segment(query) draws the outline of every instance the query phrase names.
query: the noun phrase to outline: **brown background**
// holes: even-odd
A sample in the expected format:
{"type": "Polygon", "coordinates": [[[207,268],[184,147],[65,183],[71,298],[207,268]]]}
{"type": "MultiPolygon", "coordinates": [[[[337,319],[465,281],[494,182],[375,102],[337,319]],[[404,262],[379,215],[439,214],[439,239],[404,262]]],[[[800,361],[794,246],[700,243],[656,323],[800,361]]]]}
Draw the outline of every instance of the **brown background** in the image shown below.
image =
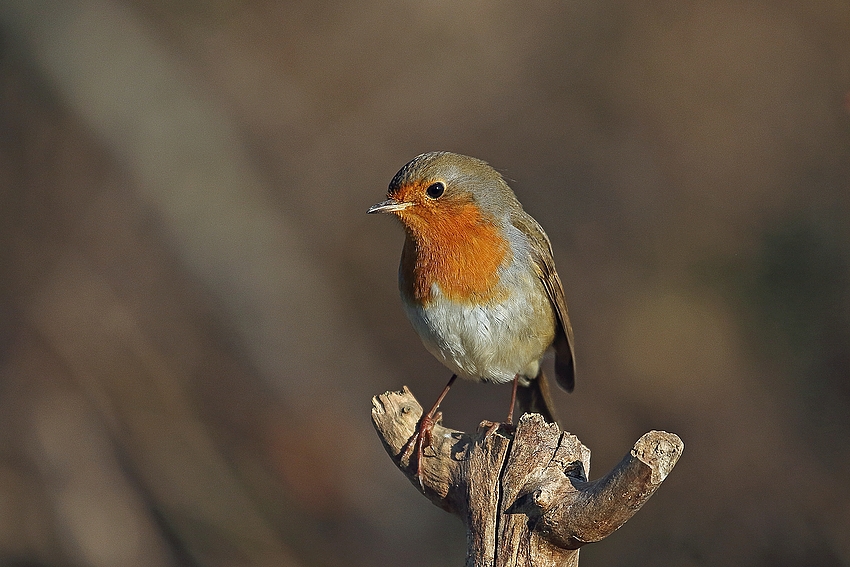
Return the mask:
{"type": "MultiPolygon", "coordinates": [[[[370,396],[406,384],[430,403],[449,374],[425,352],[401,311],[394,281],[403,232],[391,219],[365,216],[398,168],[419,152],[443,148],[481,157],[500,169],[552,239],[575,327],[579,369],[576,392],[557,397],[568,427],[593,450],[593,477],[606,471],[650,428],[677,432],[687,444],[683,458],[655,497],[619,533],[583,551],[582,565],[658,565],[837,566],[850,564],[850,13],[846,0],[656,2],[609,0],[531,3],[219,0],[4,0],[0,6],[0,565],[172,565],[429,566],[462,564],[465,538],[461,524],[418,495],[387,459],[369,423],[370,396]]],[[[446,425],[466,429],[503,414],[506,388],[458,384],[444,406],[446,425]]]]}

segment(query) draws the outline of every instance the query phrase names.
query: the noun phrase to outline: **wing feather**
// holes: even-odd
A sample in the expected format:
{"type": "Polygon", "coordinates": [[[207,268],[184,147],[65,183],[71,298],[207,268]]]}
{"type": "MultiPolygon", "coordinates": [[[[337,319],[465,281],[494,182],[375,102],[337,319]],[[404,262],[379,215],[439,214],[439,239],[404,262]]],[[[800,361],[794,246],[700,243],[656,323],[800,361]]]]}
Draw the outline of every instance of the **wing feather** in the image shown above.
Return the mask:
{"type": "Polygon", "coordinates": [[[569,393],[574,389],[575,377],[574,339],[562,283],[556,270],[550,241],[545,232],[535,219],[523,211],[517,211],[511,218],[512,224],[529,238],[534,266],[557,316],[558,326],[553,344],[556,352],[555,371],[558,384],[569,393]]]}

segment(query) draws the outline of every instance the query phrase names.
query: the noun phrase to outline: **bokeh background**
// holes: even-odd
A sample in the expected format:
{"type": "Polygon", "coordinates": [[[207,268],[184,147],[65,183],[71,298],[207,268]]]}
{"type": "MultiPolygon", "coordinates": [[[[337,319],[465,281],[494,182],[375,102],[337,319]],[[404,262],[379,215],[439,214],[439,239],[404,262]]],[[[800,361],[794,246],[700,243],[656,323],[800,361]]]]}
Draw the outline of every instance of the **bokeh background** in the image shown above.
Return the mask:
{"type": "MultiPolygon", "coordinates": [[[[446,566],[463,564],[465,536],[461,522],[427,503],[391,464],[370,425],[370,396],[408,384],[423,403],[431,403],[449,375],[422,347],[399,307],[395,279],[403,232],[394,220],[365,216],[398,168],[423,150],[447,149],[484,158],[500,170],[551,237],[575,327],[579,375],[574,395],[556,394],[566,426],[594,451],[591,478],[605,474],[649,428],[676,432],[687,445],[682,460],[652,500],[620,532],[582,551],[582,566],[846,566],[850,564],[850,8],[846,0],[578,0],[531,2],[188,0],[4,0],[0,5],[0,566],[446,566]]],[[[509,388],[459,383],[444,406],[446,425],[467,430],[504,414],[509,388]]]]}

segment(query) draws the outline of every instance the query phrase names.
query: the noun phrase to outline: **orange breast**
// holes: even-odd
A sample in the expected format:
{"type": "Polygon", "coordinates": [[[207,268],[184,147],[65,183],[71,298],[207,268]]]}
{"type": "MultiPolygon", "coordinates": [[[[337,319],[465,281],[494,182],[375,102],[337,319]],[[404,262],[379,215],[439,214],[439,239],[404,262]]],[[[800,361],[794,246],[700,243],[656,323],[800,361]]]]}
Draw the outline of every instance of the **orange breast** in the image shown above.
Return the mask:
{"type": "Polygon", "coordinates": [[[447,297],[458,302],[487,302],[503,295],[498,286],[499,279],[497,270],[510,254],[509,244],[496,225],[482,217],[477,207],[472,202],[461,202],[436,210],[403,211],[399,215],[407,228],[408,236],[403,251],[401,268],[404,275],[403,293],[410,299],[426,304],[432,299],[432,284],[436,282],[447,297]]]}

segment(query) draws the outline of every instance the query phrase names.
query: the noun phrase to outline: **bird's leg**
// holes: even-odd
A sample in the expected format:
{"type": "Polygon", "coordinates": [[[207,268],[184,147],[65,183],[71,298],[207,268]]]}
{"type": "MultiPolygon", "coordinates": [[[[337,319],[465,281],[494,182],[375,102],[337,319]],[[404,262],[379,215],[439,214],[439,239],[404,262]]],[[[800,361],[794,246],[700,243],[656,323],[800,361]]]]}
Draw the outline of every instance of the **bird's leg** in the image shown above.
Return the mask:
{"type": "Polygon", "coordinates": [[[505,425],[512,429],[513,423],[513,416],[516,400],[519,376],[516,375],[512,384],[512,392],[509,410],[506,420],[504,423],[484,421],[481,425],[488,425],[488,429],[485,433],[485,437],[486,437],[496,432],[500,426],[505,425]]]}
{"type": "Polygon", "coordinates": [[[422,460],[424,449],[431,445],[432,437],[432,433],[434,425],[440,419],[441,415],[438,411],[440,405],[452,386],[458,375],[454,374],[450,379],[441,393],[428,413],[422,416],[413,435],[402,450],[402,454],[406,453],[412,443],[414,451],[416,456],[417,470],[416,474],[419,481],[420,487],[424,490],[422,479],[422,460]]]}
{"type": "Polygon", "coordinates": [[[519,376],[517,374],[514,378],[512,386],[512,393],[510,403],[509,411],[506,420],[506,424],[513,425],[513,415],[516,402],[517,391],[518,385],[518,380],[519,376]]]}

